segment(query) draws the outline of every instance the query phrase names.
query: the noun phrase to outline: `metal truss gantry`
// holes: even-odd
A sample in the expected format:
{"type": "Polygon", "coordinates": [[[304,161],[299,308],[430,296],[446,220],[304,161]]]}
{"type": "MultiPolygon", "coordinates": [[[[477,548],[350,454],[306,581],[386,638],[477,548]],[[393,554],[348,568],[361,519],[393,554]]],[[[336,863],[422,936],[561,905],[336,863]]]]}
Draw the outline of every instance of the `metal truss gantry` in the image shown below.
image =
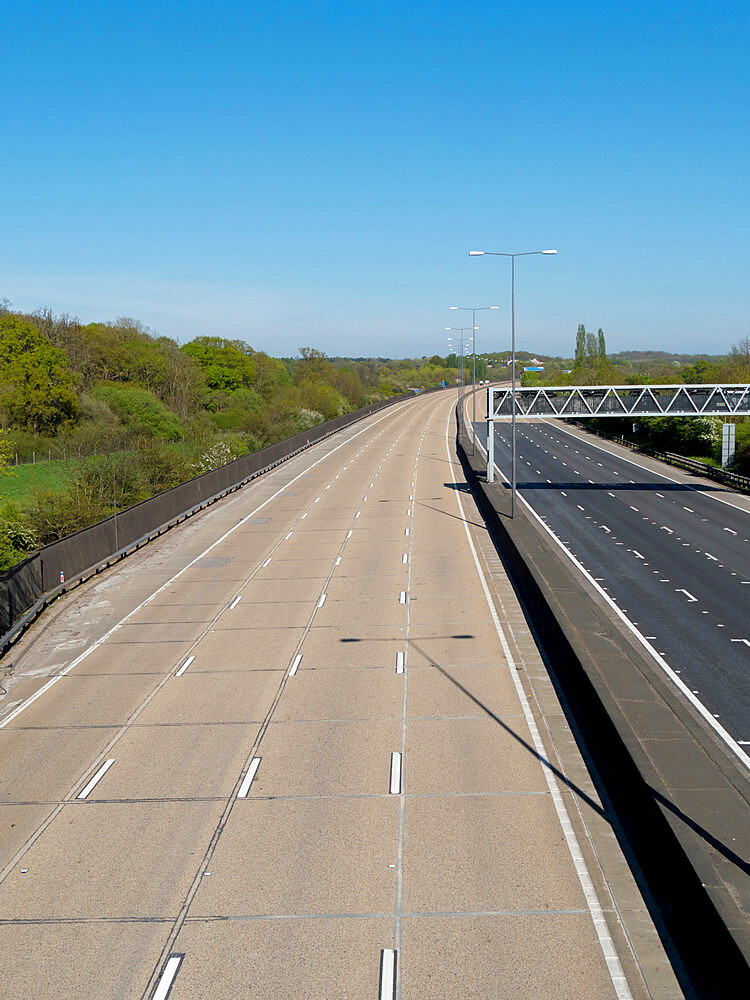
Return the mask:
{"type": "MultiPolygon", "coordinates": [[[[487,481],[494,481],[494,443],[493,422],[501,419],[568,418],[572,419],[614,417],[705,416],[729,417],[750,414],[750,384],[680,384],[676,385],[569,386],[516,388],[490,386],[488,390],[488,450],[487,481]]],[[[515,483],[515,456],[513,456],[513,479],[515,483]]]]}

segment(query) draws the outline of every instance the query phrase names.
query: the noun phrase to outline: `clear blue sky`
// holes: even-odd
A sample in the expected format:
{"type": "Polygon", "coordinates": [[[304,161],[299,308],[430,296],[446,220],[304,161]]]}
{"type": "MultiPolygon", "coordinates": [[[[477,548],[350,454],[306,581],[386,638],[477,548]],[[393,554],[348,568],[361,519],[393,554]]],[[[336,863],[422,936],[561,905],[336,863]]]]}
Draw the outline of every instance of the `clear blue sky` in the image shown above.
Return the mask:
{"type": "Polygon", "coordinates": [[[509,342],[509,264],[498,258],[468,258],[468,249],[519,250],[555,247],[559,256],[529,258],[517,264],[518,347],[570,355],[578,322],[605,329],[610,350],[642,348],[721,352],[750,332],[749,22],[745,3],[471,3],[272,3],[54,2],[4,6],[0,173],[0,294],[21,310],[44,305],[89,321],[129,314],[181,342],[204,333],[240,338],[279,356],[312,344],[331,354],[400,356],[445,353],[445,326],[458,325],[448,305],[501,305],[482,317],[478,349],[500,349],[509,342]]]}

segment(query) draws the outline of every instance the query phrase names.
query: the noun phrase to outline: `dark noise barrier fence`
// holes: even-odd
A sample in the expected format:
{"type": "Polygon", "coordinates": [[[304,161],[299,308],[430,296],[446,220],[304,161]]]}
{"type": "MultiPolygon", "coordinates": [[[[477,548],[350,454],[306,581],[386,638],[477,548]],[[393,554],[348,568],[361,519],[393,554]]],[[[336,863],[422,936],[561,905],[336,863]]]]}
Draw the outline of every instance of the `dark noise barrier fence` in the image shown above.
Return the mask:
{"type": "Polygon", "coordinates": [[[328,436],[388,406],[415,397],[410,393],[378,402],[328,421],[236,460],[123,510],[87,528],[48,544],[0,577],[0,656],[4,653],[47,604],[87,577],[100,571],[205,507],[247,484],[251,480],[328,436]]]}

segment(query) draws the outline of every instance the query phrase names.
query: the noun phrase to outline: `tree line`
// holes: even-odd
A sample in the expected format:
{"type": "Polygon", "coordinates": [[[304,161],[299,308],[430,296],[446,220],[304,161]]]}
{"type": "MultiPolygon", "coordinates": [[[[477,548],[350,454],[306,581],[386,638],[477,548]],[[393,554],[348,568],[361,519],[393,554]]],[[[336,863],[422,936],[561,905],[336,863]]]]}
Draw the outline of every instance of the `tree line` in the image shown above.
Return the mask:
{"type": "Polygon", "coordinates": [[[122,508],[263,447],[369,403],[411,391],[453,384],[459,375],[453,358],[359,359],[330,358],[314,347],[302,347],[295,358],[276,358],[240,340],[205,334],[181,345],[171,338],[160,337],[132,318],[84,324],[75,318],[45,310],[23,314],[0,302],[0,471],[0,494],[7,493],[0,507],[0,570],[10,567],[32,549],[97,521],[122,508]],[[52,460],[44,484],[22,464],[41,458],[52,460]],[[20,501],[6,499],[14,478],[33,484],[20,501]]]}

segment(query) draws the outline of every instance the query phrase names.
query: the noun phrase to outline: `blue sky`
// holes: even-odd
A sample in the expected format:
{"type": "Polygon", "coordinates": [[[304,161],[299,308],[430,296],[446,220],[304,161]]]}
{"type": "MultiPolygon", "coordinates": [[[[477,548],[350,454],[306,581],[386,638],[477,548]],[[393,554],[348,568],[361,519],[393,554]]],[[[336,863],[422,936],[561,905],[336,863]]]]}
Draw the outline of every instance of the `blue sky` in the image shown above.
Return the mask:
{"type": "Polygon", "coordinates": [[[517,346],[570,355],[578,322],[605,329],[610,350],[644,348],[719,353],[749,333],[749,19],[741,3],[471,3],[281,3],[40,3],[4,8],[0,23],[4,43],[0,106],[4,134],[0,159],[0,295],[22,310],[44,305],[89,321],[129,314],[181,342],[203,333],[239,338],[279,356],[312,344],[331,354],[400,356],[445,353],[450,304],[502,306],[481,318],[478,349],[501,349],[509,342],[510,264],[497,257],[468,258],[468,249],[517,250],[557,247],[558,257],[530,257],[517,265],[517,346]]]}

